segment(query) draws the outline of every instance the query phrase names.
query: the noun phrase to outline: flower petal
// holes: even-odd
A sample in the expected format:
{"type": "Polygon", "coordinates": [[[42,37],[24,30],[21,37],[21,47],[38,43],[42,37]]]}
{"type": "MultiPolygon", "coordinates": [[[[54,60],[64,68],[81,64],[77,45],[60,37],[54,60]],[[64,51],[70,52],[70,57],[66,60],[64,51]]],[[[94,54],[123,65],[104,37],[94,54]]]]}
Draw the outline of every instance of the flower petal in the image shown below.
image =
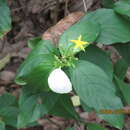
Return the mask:
{"type": "Polygon", "coordinates": [[[48,80],[49,88],[53,91],[57,93],[64,94],[64,93],[68,93],[72,91],[72,85],[69,78],[68,77],[65,73],[65,72],[60,69],[62,68],[58,68],[58,69],[53,70],[50,74],[48,78],[48,80]]]}

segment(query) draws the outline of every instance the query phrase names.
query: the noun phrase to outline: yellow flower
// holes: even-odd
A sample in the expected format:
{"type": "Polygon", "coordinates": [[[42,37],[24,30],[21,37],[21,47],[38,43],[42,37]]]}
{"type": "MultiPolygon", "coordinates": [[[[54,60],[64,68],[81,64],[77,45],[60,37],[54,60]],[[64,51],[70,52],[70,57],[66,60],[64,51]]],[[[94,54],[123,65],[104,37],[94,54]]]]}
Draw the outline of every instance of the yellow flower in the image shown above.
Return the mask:
{"type": "Polygon", "coordinates": [[[86,50],[83,48],[86,48],[82,45],[88,45],[89,43],[81,40],[82,38],[82,36],[80,35],[77,40],[69,40],[72,42],[76,44],[75,48],[79,48],[84,51],[86,50]]]}

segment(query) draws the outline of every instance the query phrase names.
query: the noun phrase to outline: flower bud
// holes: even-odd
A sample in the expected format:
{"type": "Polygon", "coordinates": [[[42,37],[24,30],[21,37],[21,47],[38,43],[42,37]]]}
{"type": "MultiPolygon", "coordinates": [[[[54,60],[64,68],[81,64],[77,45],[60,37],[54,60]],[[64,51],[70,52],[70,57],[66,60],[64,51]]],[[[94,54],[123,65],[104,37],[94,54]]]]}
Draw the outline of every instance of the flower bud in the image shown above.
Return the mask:
{"type": "Polygon", "coordinates": [[[65,73],[65,72],[60,69],[62,68],[58,68],[58,69],[53,70],[50,74],[48,78],[48,80],[49,88],[54,92],[62,94],[66,93],[70,93],[68,92],[72,91],[72,85],[69,78],[68,77],[65,73]]]}

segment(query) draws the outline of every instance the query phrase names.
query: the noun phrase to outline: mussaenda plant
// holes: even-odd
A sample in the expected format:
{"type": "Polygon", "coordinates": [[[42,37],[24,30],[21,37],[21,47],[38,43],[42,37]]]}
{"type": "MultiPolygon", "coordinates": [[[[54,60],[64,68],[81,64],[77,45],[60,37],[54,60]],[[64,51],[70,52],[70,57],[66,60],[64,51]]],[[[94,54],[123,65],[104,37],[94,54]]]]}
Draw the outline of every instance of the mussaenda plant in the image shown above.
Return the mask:
{"type": "MultiPolygon", "coordinates": [[[[130,30],[127,29],[130,28],[130,23],[125,23],[126,19],[117,14],[113,9],[100,9],[85,15],[81,20],[72,26],[62,34],[59,40],[58,47],[55,47],[54,44],[49,41],[45,40],[33,40],[37,43],[31,45],[32,49],[31,53],[29,55],[18,70],[16,78],[16,83],[23,86],[22,89],[23,93],[20,97],[21,101],[20,102],[22,108],[26,107],[22,104],[27,100],[35,95],[36,102],[40,99],[42,103],[39,106],[47,110],[41,110],[41,113],[36,106],[37,111],[39,111],[39,113],[32,122],[31,116],[24,111],[24,108],[20,113],[18,117],[18,128],[26,127],[29,123],[33,123],[37,119],[44,116],[44,114],[47,114],[65,117],[65,118],[70,119],[74,119],[80,122],[84,122],[79,115],[75,110],[74,103],[76,99],[71,98],[71,95],[78,96],[79,98],[79,106],[81,106],[83,110],[88,112],[92,111],[96,112],[97,116],[104,120],[114,127],[121,129],[123,128],[124,120],[124,113],[115,114],[114,112],[123,109],[124,103],[121,97],[117,95],[119,87],[120,78],[118,77],[119,73],[115,69],[112,64],[112,60],[110,58],[110,51],[109,53],[105,51],[98,47],[99,44],[106,45],[110,45],[116,48],[122,43],[129,41],[130,39],[126,34],[130,34],[130,30]],[[28,114],[28,120],[24,121],[24,114],[28,114]],[[108,16],[111,20],[111,22],[107,23],[108,16]],[[109,113],[108,115],[107,111],[112,111],[113,113],[109,113]]],[[[34,106],[38,103],[34,104],[34,106]]],[[[126,72],[122,73],[125,74],[126,72]]]]}
{"type": "MultiPolygon", "coordinates": [[[[115,2],[111,0],[111,5],[106,4],[105,0],[103,0],[103,5],[107,8],[102,8],[85,14],[80,20],[68,29],[61,35],[57,44],[57,47],[50,41],[39,38],[35,38],[28,42],[32,50],[28,56],[18,69],[15,81],[17,84],[21,86],[21,92],[18,100],[12,95],[7,93],[1,96],[0,97],[0,130],[11,129],[11,128],[16,129],[25,128],[38,125],[37,120],[40,118],[46,118],[46,115],[59,116],[66,119],[72,119],[79,123],[84,124],[87,128],[96,130],[99,129],[106,130],[105,126],[110,126],[122,130],[124,128],[124,122],[125,116],[130,111],[125,111],[124,107],[130,104],[130,95],[129,97],[130,88],[129,84],[125,81],[126,73],[130,64],[129,56],[130,48],[130,14],[130,4],[129,0],[115,2]],[[98,117],[106,123],[104,125],[86,122],[75,109],[77,107],[86,112],[95,112],[97,117],[98,117]],[[113,49],[120,57],[113,63],[111,56],[113,49]],[[107,47],[107,50],[103,49],[107,47]]],[[[8,28],[5,28],[0,32],[0,37],[10,29],[10,20],[3,25],[8,28]]],[[[5,2],[2,7],[7,8],[5,2]]],[[[0,21],[0,27],[4,23],[0,21]]],[[[2,5],[0,4],[0,10],[2,5]]],[[[8,17],[9,14],[6,11],[8,17]]]]}
{"type": "MultiPolygon", "coordinates": [[[[57,68],[53,70],[50,74],[48,78],[48,83],[49,87],[53,92],[60,93],[68,93],[72,91],[72,85],[68,77],[63,70],[61,70],[61,67],[64,67],[69,65],[70,66],[72,65],[74,68],[74,65],[73,61],[69,61],[66,58],[66,64],[62,63],[60,59],[59,61],[61,66],[59,66],[60,68],[57,68]],[[71,64],[69,63],[71,62],[71,64]]],[[[84,41],[81,41],[82,36],[80,35],[77,40],[69,40],[75,44],[74,48],[77,49],[77,48],[82,50],[85,51],[85,49],[84,45],[89,45],[89,43],[84,41]]],[[[75,60],[73,59],[77,60],[75,59],[79,60],[73,56],[69,56],[71,57],[71,59],[75,60]]]]}

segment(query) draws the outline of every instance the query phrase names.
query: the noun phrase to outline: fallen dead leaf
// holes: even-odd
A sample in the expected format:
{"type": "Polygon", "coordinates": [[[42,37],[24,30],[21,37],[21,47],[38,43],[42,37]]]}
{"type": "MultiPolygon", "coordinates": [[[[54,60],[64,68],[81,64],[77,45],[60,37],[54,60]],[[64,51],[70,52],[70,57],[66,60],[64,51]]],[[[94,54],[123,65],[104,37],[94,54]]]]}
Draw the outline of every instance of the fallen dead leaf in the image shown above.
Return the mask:
{"type": "Polygon", "coordinates": [[[57,44],[60,36],[62,35],[65,30],[66,30],[75,23],[80,20],[80,18],[85,14],[82,12],[76,12],[69,14],[69,15],[62,19],[55,25],[50,28],[43,34],[42,39],[46,40],[50,40],[55,44],[57,44]]]}
{"type": "Polygon", "coordinates": [[[4,94],[6,92],[5,87],[1,86],[0,89],[0,96],[4,94]]]}
{"type": "Polygon", "coordinates": [[[39,118],[38,123],[44,127],[44,130],[59,130],[59,127],[58,127],[47,120],[45,119],[40,119],[39,118]]]}
{"type": "Polygon", "coordinates": [[[126,115],[125,123],[124,130],[130,130],[130,119],[129,114],[127,117],[126,115]]]}
{"type": "Polygon", "coordinates": [[[20,95],[21,91],[21,89],[15,89],[17,90],[13,90],[12,95],[16,97],[18,99],[20,95]]]}
{"type": "Polygon", "coordinates": [[[10,61],[11,56],[9,54],[7,55],[2,59],[0,61],[0,70],[2,70],[10,61]]]}
{"type": "Polygon", "coordinates": [[[81,114],[80,112],[80,117],[86,122],[87,122],[91,123],[90,122],[92,123],[97,122],[95,123],[100,123],[102,120],[98,117],[97,116],[95,112],[88,112],[90,113],[86,112],[82,112],[81,114]]]}
{"type": "Polygon", "coordinates": [[[0,82],[1,80],[3,84],[6,85],[10,83],[14,80],[15,76],[15,73],[10,71],[2,71],[0,74],[0,82]]]}
{"type": "Polygon", "coordinates": [[[73,127],[74,129],[75,130],[86,130],[84,128],[84,124],[77,124],[75,123],[73,127]]]}
{"type": "Polygon", "coordinates": [[[19,54],[17,54],[20,58],[24,58],[25,59],[28,55],[31,50],[32,49],[26,47],[22,49],[21,48],[20,52],[17,53],[19,54]]]}

